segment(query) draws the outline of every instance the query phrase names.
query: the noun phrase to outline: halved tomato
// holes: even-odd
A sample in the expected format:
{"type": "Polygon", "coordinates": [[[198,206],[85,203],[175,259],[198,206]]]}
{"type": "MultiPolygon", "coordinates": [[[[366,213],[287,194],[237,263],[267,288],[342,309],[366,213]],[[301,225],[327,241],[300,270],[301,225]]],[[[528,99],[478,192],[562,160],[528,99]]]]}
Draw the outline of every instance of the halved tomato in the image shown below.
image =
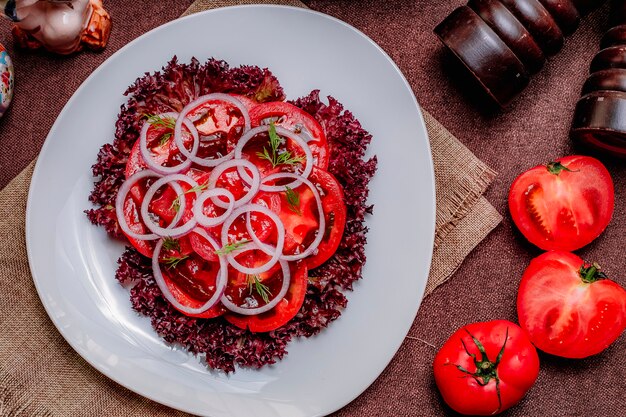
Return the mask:
{"type": "Polygon", "coordinates": [[[598,265],[585,262],[579,257],[571,253],[562,251],[550,251],[532,260],[522,278],[518,292],[517,309],[520,324],[536,347],[550,354],[570,358],[583,358],[599,353],[615,341],[626,328],[626,291],[615,282],[608,279],[600,270],[598,265]]]}
{"type": "Polygon", "coordinates": [[[614,208],[614,186],[609,173],[602,163],[596,159],[585,156],[568,156],[546,165],[540,165],[521,174],[512,184],[509,194],[509,207],[513,221],[525,237],[532,243],[544,250],[576,250],[590,243],[601,234],[610,222],[614,208]]]}

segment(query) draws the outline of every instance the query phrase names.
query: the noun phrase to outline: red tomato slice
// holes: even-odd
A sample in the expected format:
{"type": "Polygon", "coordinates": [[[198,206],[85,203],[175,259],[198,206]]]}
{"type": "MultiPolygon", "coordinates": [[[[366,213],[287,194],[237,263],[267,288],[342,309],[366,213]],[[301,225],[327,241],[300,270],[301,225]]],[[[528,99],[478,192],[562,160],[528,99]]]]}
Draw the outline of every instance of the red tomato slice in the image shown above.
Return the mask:
{"type": "Polygon", "coordinates": [[[538,166],[520,175],[512,185],[509,194],[509,207],[514,222],[525,237],[532,243],[544,250],[576,250],[588,244],[600,235],[610,222],[614,208],[614,187],[609,173],[601,162],[593,158],[585,156],[569,156],[544,166],[538,166]]]}
{"type": "Polygon", "coordinates": [[[253,127],[259,126],[273,121],[276,126],[280,126],[297,133],[304,132],[304,136],[310,136],[310,140],[307,142],[313,154],[314,160],[314,165],[322,169],[327,169],[330,158],[327,140],[324,131],[317,121],[310,115],[296,106],[286,102],[268,102],[253,107],[250,112],[251,123],[253,127]]]}
{"type": "MultiPolygon", "coordinates": [[[[270,241],[275,234],[275,227],[273,221],[266,216],[255,212],[251,214],[251,225],[256,235],[260,240],[265,242],[270,241]]],[[[190,241],[194,251],[206,260],[215,262],[219,259],[215,253],[215,249],[198,234],[190,233],[190,241]]],[[[233,243],[251,239],[247,231],[245,217],[243,215],[236,219],[233,223],[229,230],[229,242],[233,243]]],[[[253,198],[252,203],[262,205],[268,207],[275,212],[280,205],[279,195],[273,193],[260,192],[253,198]]],[[[215,238],[217,242],[221,242],[221,235],[222,225],[214,228],[203,228],[215,238]]],[[[213,205],[209,206],[205,205],[205,214],[210,215],[218,209],[213,205]]]]}
{"type": "MultiPolygon", "coordinates": [[[[187,114],[187,118],[193,120],[200,136],[200,142],[198,152],[198,156],[204,158],[210,157],[215,158],[223,156],[233,150],[244,129],[244,119],[242,113],[236,106],[231,103],[220,100],[208,100],[198,106],[187,114]]],[[[241,100],[240,96],[235,97],[241,100]]]]}
{"type": "MultiPolygon", "coordinates": [[[[248,329],[253,332],[268,332],[276,329],[282,326],[291,320],[299,311],[304,301],[308,282],[308,269],[304,262],[297,262],[290,265],[291,276],[290,285],[286,295],[274,308],[267,312],[258,315],[250,316],[246,316],[229,312],[223,316],[227,321],[241,329],[248,329]]],[[[226,291],[231,295],[233,302],[243,305],[245,298],[250,297],[250,292],[247,286],[238,286],[226,291]]],[[[279,291],[282,282],[280,270],[273,269],[275,278],[264,278],[262,282],[268,286],[269,290],[275,294],[279,291]]],[[[257,303],[263,303],[259,296],[253,292],[253,295],[257,303]]]]}
{"type": "MultiPolygon", "coordinates": [[[[316,187],[320,195],[326,226],[323,239],[319,245],[315,255],[310,256],[305,259],[309,270],[319,266],[328,260],[336,251],[340,243],[345,228],[346,216],[346,209],[344,201],[342,188],[335,178],[330,173],[314,167],[309,179],[316,187]]],[[[303,184],[293,190],[299,200],[298,208],[288,202],[286,192],[274,193],[280,197],[280,202],[278,214],[285,228],[285,244],[283,252],[290,255],[303,252],[314,241],[319,229],[319,215],[315,198],[313,193],[307,185],[303,184]]]]}
{"type": "Polygon", "coordinates": [[[326,171],[314,168],[309,178],[321,191],[323,209],[325,218],[326,226],[323,239],[318,247],[317,254],[306,259],[306,262],[309,269],[313,269],[325,263],[336,251],[341,241],[345,227],[347,212],[344,200],[343,189],[334,176],[326,171]]]}
{"type": "MultiPolygon", "coordinates": [[[[132,198],[128,198],[124,203],[123,212],[124,210],[124,217],[127,224],[132,231],[139,234],[146,234],[150,232],[140,219],[141,217],[139,204],[132,198]]],[[[143,255],[147,257],[152,257],[155,244],[153,241],[139,240],[126,236],[129,241],[129,243],[143,255]]]]}
{"type": "MultiPolygon", "coordinates": [[[[216,287],[216,281],[220,266],[219,262],[209,262],[203,259],[195,253],[187,236],[176,240],[180,249],[164,250],[160,256],[162,274],[165,282],[173,296],[182,304],[191,308],[199,308],[214,295],[216,287]],[[167,262],[178,258],[183,260],[177,262],[167,262]]],[[[223,314],[226,310],[219,303],[201,314],[190,314],[180,311],[189,317],[212,318],[223,314]]]]}
{"type": "MultiPolygon", "coordinates": [[[[190,111],[187,116],[190,120],[194,120],[194,124],[198,131],[200,141],[197,156],[203,158],[218,158],[225,155],[234,149],[237,142],[243,132],[244,122],[243,116],[238,108],[231,103],[220,100],[208,100],[190,111]]],[[[171,128],[152,125],[147,132],[147,144],[155,161],[164,166],[174,166],[178,164],[184,159],[173,140],[173,132],[171,128]]],[[[141,155],[139,148],[139,140],[134,145],[129,156],[125,173],[127,178],[134,173],[148,167],[141,155]]],[[[252,101],[240,96],[234,96],[243,101],[245,105],[252,105],[252,101]]],[[[184,143],[190,146],[191,136],[185,138],[184,143]]],[[[182,132],[188,132],[185,127],[182,132]]]]}
{"type": "Polygon", "coordinates": [[[517,306],[519,321],[537,348],[554,355],[570,358],[583,358],[601,352],[617,339],[626,327],[626,291],[615,282],[602,278],[597,268],[584,262],[581,258],[571,253],[560,251],[551,251],[534,259],[523,275],[518,293],[517,306]]]}
{"type": "MultiPolygon", "coordinates": [[[[124,211],[125,221],[134,232],[144,234],[151,233],[141,220],[140,209],[142,201],[152,179],[146,181],[141,181],[132,188],[124,204],[124,211]]],[[[178,197],[177,193],[170,186],[160,188],[155,195],[149,205],[148,211],[159,219],[162,227],[169,225],[177,214],[174,202],[178,197]]],[[[152,257],[155,241],[139,240],[126,236],[130,243],[134,247],[142,254],[148,257],[152,257]]],[[[195,193],[185,193],[185,212],[182,218],[185,221],[193,216],[192,211],[193,204],[195,200],[195,193]]],[[[191,188],[188,184],[182,182],[181,187],[185,192],[191,188]]]]}

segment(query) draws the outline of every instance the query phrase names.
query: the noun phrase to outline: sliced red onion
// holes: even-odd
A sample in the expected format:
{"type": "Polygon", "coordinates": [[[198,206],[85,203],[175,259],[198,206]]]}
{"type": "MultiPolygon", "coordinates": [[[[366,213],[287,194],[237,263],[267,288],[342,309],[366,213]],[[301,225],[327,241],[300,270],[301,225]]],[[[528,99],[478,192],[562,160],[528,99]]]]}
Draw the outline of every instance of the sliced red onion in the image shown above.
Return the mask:
{"type": "Polygon", "coordinates": [[[124,204],[127,196],[131,188],[139,181],[145,178],[152,177],[162,177],[162,175],[150,170],[143,170],[138,172],[137,172],[124,181],[117,194],[115,206],[117,219],[121,229],[128,237],[138,240],[154,240],[160,237],[154,233],[150,234],[139,234],[132,231],[126,222],[124,215],[124,204]]]}
{"type": "Polygon", "coordinates": [[[283,280],[281,288],[278,294],[268,303],[260,307],[254,308],[247,308],[238,306],[228,299],[228,297],[224,294],[221,299],[221,301],[225,308],[233,312],[243,315],[257,315],[268,311],[275,307],[284,297],[288,290],[290,282],[290,272],[288,263],[285,261],[280,261],[283,274],[283,280]]]}
{"type": "Polygon", "coordinates": [[[231,214],[234,208],[235,198],[229,190],[222,188],[213,188],[202,193],[196,200],[193,207],[193,213],[195,218],[200,225],[207,227],[211,227],[216,226],[224,222],[231,214]],[[203,210],[206,200],[213,197],[218,197],[223,196],[229,200],[226,210],[222,215],[215,217],[209,217],[204,214],[203,210]]]}
{"type": "MultiPolygon", "coordinates": [[[[248,183],[249,189],[247,193],[241,198],[234,202],[234,207],[237,208],[249,202],[257,193],[259,189],[261,180],[261,175],[257,167],[250,161],[243,159],[232,159],[232,160],[224,162],[214,168],[211,173],[208,180],[208,189],[216,188],[215,187],[220,176],[227,170],[234,167],[242,167],[241,170],[245,172],[245,167],[252,173],[252,177],[248,176],[250,180],[248,183]]],[[[225,208],[229,205],[218,198],[212,198],[213,203],[219,207],[225,208]]]]}
{"type": "MultiPolygon", "coordinates": [[[[304,150],[306,160],[304,170],[300,175],[305,178],[308,178],[313,168],[313,158],[311,149],[303,138],[297,134],[291,131],[278,126],[275,127],[277,135],[293,140],[304,150]]],[[[242,159],[243,149],[247,143],[257,134],[269,131],[270,126],[264,125],[252,129],[242,136],[235,147],[234,154],[235,159],[242,159]]],[[[252,182],[252,178],[247,173],[244,169],[238,168],[239,174],[244,181],[249,184],[252,182]]],[[[296,188],[301,183],[295,180],[292,184],[286,184],[292,188],[296,188]]],[[[267,190],[275,192],[284,190],[284,187],[277,187],[274,189],[269,189],[267,190]]],[[[266,187],[271,188],[271,186],[266,187]]]]}
{"type": "MultiPolygon", "coordinates": [[[[219,256],[220,269],[216,281],[216,288],[215,292],[208,301],[198,308],[191,308],[180,303],[173,295],[169,289],[163,277],[159,260],[160,253],[163,245],[163,238],[157,242],[152,259],[153,274],[156,282],[164,296],[175,308],[187,314],[201,314],[218,303],[223,296],[226,287],[228,276],[228,269],[227,264],[223,256],[219,256]]],[[[212,245],[215,250],[219,250],[218,243],[201,228],[193,229],[193,231],[208,241],[212,245]]]]}
{"type": "Polygon", "coordinates": [[[183,215],[186,205],[186,201],[181,186],[175,182],[180,181],[187,183],[196,190],[196,196],[199,196],[198,184],[195,180],[183,174],[173,174],[161,178],[149,187],[142,202],[141,209],[142,220],[148,228],[154,233],[160,236],[178,237],[188,232],[196,226],[196,218],[192,218],[181,226],[175,227],[183,215]],[[148,212],[149,204],[159,188],[167,184],[172,186],[176,192],[180,202],[179,209],[175,217],[169,226],[164,228],[152,220],[148,212]]]}
{"type": "MultiPolygon", "coordinates": [[[[231,152],[221,158],[213,159],[206,159],[197,157],[193,150],[190,152],[183,146],[182,135],[182,124],[185,123],[186,127],[188,121],[192,124],[187,117],[187,114],[199,106],[208,101],[222,101],[227,102],[235,106],[241,113],[244,119],[244,135],[250,128],[250,118],[247,110],[241,101],[227,94],[219,93],[215,93],[202,96],[186,105],[178,116],[174,130],[174,140],[181,153],[191,161],[201,166],[208,167],[214,167],[232,158],[235,153],[231,152]]],[[[195,134],[193,139],[199,142],[197,130],[194,125],[195,134]]]]}
{"type": "MultiPolygon", "coordinates": [[[[317,249],[323,238],[325,231],[325,219],[320,195],[315,185],[307,179],[294,173],[281,172],[269,175],[269,176],[263,179],[263,182],[276,180],[284,178],[288,178],[295,179],[299,182],[303,183],[311,189],[315,198],[319,215],[319,227],[315,238],[308,248],[299,254],[289,255],[282,255],[281,259],[289,261],[294,261],[305,258],[313,253],[317,249]]],[[[248,231],[254,242],[256,237],[253,232],[250,224],[248,227],[248,231]]],[[[285,191],[286,185],[281,186],[272,186],[272,188],[277,187],[283,191],[285,191]]],[[[262,183],[261,190],[265,187],[262,183]]]]}
{"type": "Polygon", "coordinates": [[[259,212],[269,217],[275,224],[277,228],[277,244],[273,251],[267,252],[269,245],[261,242],[252,234],[258,243],[249,243],[239,251],[239,253],[250,250],[259,249],[271,256],[270,260],[261,266],[252,268],[241,265],[235,258],[233,254],[228,254],[226,257],[229,263],[237,270],[243,273],[253,275],[265,272],[272,268],[278,261],[281,256],[284,245],[285,231],[284,226],[277,214],[272,211],[267,207],[257,204],[247,204],[236,209],[224,223],[222,227],[222,233],[221,238],[223,247],[228,245],[228,231],[233,222],[241,215],[251,212],[259,212]]]}
{"type": "MultiPolygon", "coordinates": [[[[175,142],[181,153],[187,157],[187,159],[178,165],[171,167],[166,167],[159,164],[152,158],[151,153],[147,146],[147,132],[151,125],[148,121],[145,122],[142,128],[139,139],[140,141],[140,152],[142,157],[148,166],[153,170],[164,175],[178,173],[187,169],[191,166],[192,160],[188,158],[191,156],[195,156],[199,147],[199,139],[197,130],[193,124],[189,120],[184,120],[185,125],[189,130],[192,135],[194,140],[191,152],[186,149],[182,142],[182,120],[181,125],[180,142],[175,142]]],[[[180,119],[179,115],[173,112],[169,112],[158,115],[158,117],[165,118],[172,118],[178,120],[180,119]]]]}

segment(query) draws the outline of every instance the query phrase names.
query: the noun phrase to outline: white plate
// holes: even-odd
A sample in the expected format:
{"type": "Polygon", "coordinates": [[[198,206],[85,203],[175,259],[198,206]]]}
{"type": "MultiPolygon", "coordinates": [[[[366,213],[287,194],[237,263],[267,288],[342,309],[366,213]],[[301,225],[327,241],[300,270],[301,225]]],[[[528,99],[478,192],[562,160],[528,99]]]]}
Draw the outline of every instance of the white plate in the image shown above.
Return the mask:
{"type": "Polygon", "coordinates": [[[43,305],[61,334],[77,352],[102,373],[135,392],[172,407],[196,414],[215,416],[303,416],[327,414],[347,404],[367,388],[385,368],[401,344],[415,316],[423,294],[431,260],[435,215],[434,177],[427,133],[421,114],[410,87],[392,60],[369,38],[341,21],[312,11],[276,6],[247,6],[213,10],[181,19],[153,30],[115,53],[83,83],[58,117],[42,149],[31,183],[26,218],[26,237],[32,275],[43,305]],[[114,279],[116,262],[124,246],[107,238],[103,229],[92,226],[82,211],[90,207],[87,197],[93,185],[90,169],[102,144],[112,141],[118,108],[125,101],[122,93],[141,74],[161,68],[175,54],[184,63],[194,56],[202,62],[213,55],[233,65],[248,64],[270,67],[292,99],[319,87],[323,95],[332,94],[352,111],[374,138],[369,152],[379,157],[379,169],[371,184],[370,202],[375,204],[374,216],[366,220],[370,229],[364,278],[348,296],[349,305],[340,318],[316,337],[291,342],[286,359],[260,370],[241,369],[229,376],[207,370],[198,359],[184,351],[167,346],[153,331],[148,319],[132,312],[128,294],[114,279]]]}

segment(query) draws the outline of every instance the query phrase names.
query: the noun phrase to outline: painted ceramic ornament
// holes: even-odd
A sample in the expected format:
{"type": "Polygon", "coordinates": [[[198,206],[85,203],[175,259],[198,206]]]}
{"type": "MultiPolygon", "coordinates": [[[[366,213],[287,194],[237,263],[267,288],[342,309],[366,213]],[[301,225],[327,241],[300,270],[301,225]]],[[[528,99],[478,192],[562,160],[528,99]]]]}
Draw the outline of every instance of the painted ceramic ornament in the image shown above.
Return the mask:
{"type": "Polygon", "coordinates": [[[0,0],[0,14],[15,22],[12,32],[17,44],[24,48],[33,49],[44,48],[51,52],[67,55],[81,50],[85,47],[94,50],[101,50],[106,46],[110,34],[111,24],[111,18],[104,8],[102,0],[0,0]]]}
{"type": "Polygon", "coordinates": [[[5,113],[9,106],[13,97],[14,85],[14,71],[12,62],[6,50],[2,44],[0,44],[0,118],[5,113]]]}

